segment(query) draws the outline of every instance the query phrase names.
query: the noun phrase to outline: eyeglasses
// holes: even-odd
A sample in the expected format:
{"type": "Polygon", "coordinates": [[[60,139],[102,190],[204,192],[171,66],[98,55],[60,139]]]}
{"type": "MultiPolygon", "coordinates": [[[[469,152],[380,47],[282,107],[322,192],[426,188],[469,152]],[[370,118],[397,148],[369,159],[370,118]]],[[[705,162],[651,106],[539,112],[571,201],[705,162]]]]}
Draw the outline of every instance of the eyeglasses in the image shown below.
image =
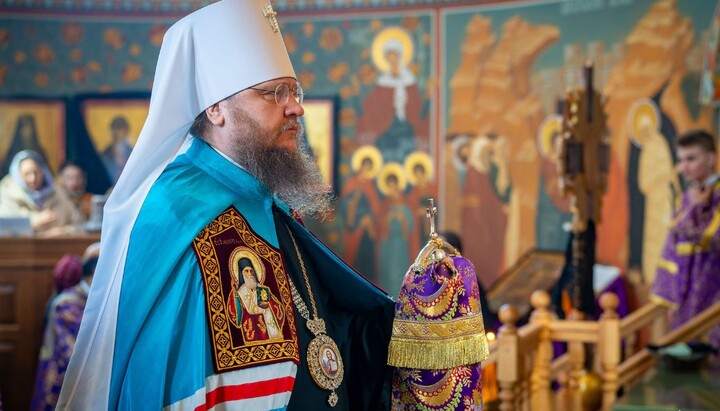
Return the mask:
{"type": "Polygon", "coordinates": [[[291,90],[289,85],[286,83],[280,83],[275,89],[274,91],[265,89],[252,87],[247,87],[250,89],[267,92],[265,94],[274,93],[275,102],[278,106],[282,107],[286,106],[289,101],[289,98],[291,94],[295,100],[298,104],[302,105],[304,98],[304,92],[301,86],[297,83],[291,90]]]}

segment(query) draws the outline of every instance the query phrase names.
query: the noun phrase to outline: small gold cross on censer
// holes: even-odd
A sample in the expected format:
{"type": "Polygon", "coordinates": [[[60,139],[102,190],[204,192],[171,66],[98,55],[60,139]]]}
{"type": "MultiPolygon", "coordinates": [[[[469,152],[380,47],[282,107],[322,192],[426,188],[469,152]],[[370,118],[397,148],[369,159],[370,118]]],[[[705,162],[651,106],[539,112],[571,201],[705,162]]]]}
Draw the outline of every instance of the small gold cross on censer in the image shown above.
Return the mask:
{"type": "Polygon", "coordinates": [[[430,238],[435,240],[438,236],[436,230],[436,226],[437,208],[434,204],[434,199],[429,197],[428,201],[429,205],[426,209],[426,216],[429,220],[430,226],[430,238]]]}
{"type": "MultiPolygon", "coordinates": [[[[435,262],[444,262],[448,254],[460,256],[460,253],[451,245],[445,242],[438,234],[436,230],[437,207],[435,206],[433,198],[429,198],[426,210],[426,216],[429,220],[430,238],[426,245],[420,251],[410,269],[416,275],[421,275],[429,265],[435,262]]],[[[454,273],[455,268],[451,267],[454,273]]]]}
{"type": "Polygon", "coordinates": [[[277,14],[272,8],[272,4],[267,4],[263,9],[263,14],[268,20],[273,30],[273,32],[277,32],[279,31],[279,27],[278,22],[276,18],[277,14]]]}

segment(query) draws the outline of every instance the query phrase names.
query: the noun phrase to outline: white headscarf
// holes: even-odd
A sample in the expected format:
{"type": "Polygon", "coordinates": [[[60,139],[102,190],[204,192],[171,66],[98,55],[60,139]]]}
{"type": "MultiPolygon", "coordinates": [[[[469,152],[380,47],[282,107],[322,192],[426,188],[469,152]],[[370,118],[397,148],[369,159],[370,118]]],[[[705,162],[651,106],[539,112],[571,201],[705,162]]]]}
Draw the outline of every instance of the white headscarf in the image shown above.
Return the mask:
{"type": "Polygon", "coordinates": [[[16,154],[13,158],[10,165],[9,173],[14,183],[24,191],[39,208],[43,208],[46,201],[55,193],[55,186],[52,173],[49,169],[45,161],[40,154],[31,150],[23,150],[16,154]],[[20,163],[27,159],[31,159],[36,162],[41,171],[43,180],[40,189],[33,189],[28,186],[24,179],[20,170],[20,163]]]}
{"type": "Polygon", "coordinates": [[[208,107],[243,89],[270,80],[283,77],[296,77],[279,30],[274,30],[271,19],[264,16],[263,10],[270,5],[269,0],[222,0],[190,14],[173,25],[165,35],[157,64],[148,117],[125,168],[105,207],[101,244],[102,250],[72,359],[68,367],[57,409],[106,409],[111,376],[119,297],[131,230],[150,188],[169,162],[190,144],[183,145],[189,128],[196,116],[208,107]]]}

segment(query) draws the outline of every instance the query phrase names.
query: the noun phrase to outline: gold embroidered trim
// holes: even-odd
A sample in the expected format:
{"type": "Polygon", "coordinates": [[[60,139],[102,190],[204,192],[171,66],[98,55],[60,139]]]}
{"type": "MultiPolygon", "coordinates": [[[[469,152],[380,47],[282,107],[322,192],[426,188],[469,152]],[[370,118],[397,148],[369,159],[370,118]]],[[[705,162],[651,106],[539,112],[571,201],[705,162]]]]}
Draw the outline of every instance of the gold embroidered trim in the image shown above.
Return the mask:
{"type": "Polygon", "coordinates": [[[679,255],[683,256],[690,255],[694,254],[696,250],[696,247],[700,247],[695,244],[691,242],[680,242],[676,244],[676,254],[679,255]]]}
{"type": "Polygon", "coordinates": [[[436,293],[430,296],[424,298],[416,295],[412,295],[412,300],[418,312],[427,317],[436,318],[444,313],[448,311],[453,301],[450,297],[455,293],[458,287],[458,283],[462,284],[462,281],[459,276],[454,280],[452,279],[443,283],[436,293]]]}
{"type": "Polygon", "coordinates": [[[424,386],[410,382],[409,387],[413,394],[418,398],[420,403],[424,405],[429,405],[432,407],[439,408],[450,402],[453,396],[458,389],[462,389],[463,385],[460,381],[456,370],[450,370],[437,383],[432,386],[424,386]]]}
{"type": "Polygon", "coordinates": [[[673,309],[677,307],[677,304],[670,301],[654,294],[650,294],[649,296],[649,300],[654,303],[662,306],[668,308],[673,309]]]}
{"type": "Polygon", "coordinates": [[[679,269],[677,263],[667,260],[660,258],[658,261],[658,267],[663,269],[668,272],[672,274],[677,274],[679,269]]]}
{"type": "Polygon", "coordinates": [[[482,315],[475,315],[470,317],[463,317],[448,321],[437,322],[395,319],[389,348],[388,365],[398,367],[422,369],[448,369],[463,365],[479,363],[487,359],[489,354],[482,315]]]}
{"type": "Polygon", "coordinates": [[[720,209],[715,211],[715,212],[711,221],[705,231],[704,231],[700,241],[700,249],[704,251],[708,250],[711,241],[720,226],[720,209]]]}
{"type": "Polygon", "coordinates": [[[699,245],[689,242],[681,242],[676,245],[676,253],[679,255],[691,255],[697,252],[706,251],[708,250],[712,239],[720,228],[720,208],[714,212],[713,217],[701,236],[699,245]]]}

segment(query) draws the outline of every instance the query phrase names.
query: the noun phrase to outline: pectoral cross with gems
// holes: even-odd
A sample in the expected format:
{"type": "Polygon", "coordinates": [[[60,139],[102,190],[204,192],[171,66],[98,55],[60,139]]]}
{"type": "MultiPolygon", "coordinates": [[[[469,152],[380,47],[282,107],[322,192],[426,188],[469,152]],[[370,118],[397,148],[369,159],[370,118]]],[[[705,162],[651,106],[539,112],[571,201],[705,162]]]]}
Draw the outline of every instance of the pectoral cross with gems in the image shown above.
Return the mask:
{"type": "Polygon", "coordinates": [[[428,201],[429,205],[426,209],[426,216],[430,221],[430,239],[436,239],[438,235],[436,231],[436,226],[437,208],[434,204],[434,199],[429,197],[428,201]]]}
{"type": "Polygon", "coordinates": [[[279,30],[279,26],[276,18],[277,14],[273,9],[271,4],[267,4],[263,9],[263,14],[268,20],[273,30],[273,32],[278,32],[279,30]]]}

